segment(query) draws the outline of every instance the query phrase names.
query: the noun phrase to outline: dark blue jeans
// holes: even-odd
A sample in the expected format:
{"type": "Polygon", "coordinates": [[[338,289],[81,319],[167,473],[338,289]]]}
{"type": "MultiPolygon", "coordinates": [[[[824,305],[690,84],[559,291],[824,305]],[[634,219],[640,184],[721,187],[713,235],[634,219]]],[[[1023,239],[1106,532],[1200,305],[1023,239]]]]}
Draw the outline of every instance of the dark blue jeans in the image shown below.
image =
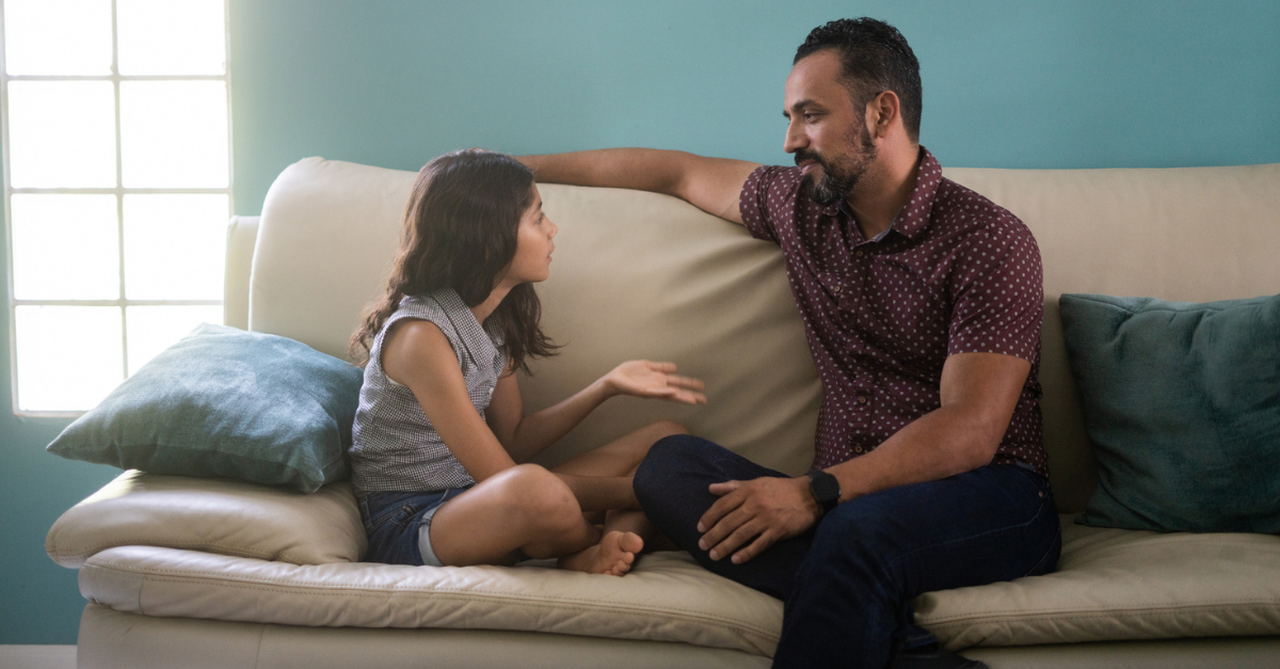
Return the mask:
{"type": "Polygon", "coordinates": [[[717,498],[707,490],[710,483],[785,475],[753,463],[709,441],[688,435],[673,435],[655,443],[634,477],[635,492],[644,510],[656,527],[692,554],[708,570],[785,600],[782,634],[773,667],[886,667],[895,649],[916,648],[937,642],[932,635],[912,622],[911,599],[924,592],[991,583],[1050,572],[1056,565],[1061,545],[1059,522],[1047,480],[1030,470],[1016,465],[991,465],[943,480],[898,487],[859,497],[837,506],[806,534],[778,543],[745,564],[736,565],[726,558],[714,562],[698,545],[697,521],[717,498]]]}

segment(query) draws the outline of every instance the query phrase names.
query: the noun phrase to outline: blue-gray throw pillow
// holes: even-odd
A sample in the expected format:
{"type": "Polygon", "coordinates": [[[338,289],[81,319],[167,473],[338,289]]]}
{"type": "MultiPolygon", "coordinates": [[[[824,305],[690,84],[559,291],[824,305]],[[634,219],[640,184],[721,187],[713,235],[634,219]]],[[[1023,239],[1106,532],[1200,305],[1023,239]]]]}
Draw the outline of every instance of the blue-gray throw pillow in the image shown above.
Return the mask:
{"type": "Polygon", "coordinates": [[[69,425],[48,447],[48,451],[67,458],[162,474],[202,477],[225,477],[311,492],[348,474],[344,454],[348,447],[362,379],[361,369],[290,339],[218,325],[204,324],[149,362],[107,396],[101,404],[69,425]]]}
{"type": "Polygon", "coordinates": [[[1060,302],[1065,338],[1073,374],[1080,389],[1085,425],[1099,461],[1100,482],[1077,521],[1085,525],[1163,531],[1280,533],[1280,296],[1202,303],[1171,302],[1148,298],[1125,298],[1096,295],[1062,295],[1060,302]]]}

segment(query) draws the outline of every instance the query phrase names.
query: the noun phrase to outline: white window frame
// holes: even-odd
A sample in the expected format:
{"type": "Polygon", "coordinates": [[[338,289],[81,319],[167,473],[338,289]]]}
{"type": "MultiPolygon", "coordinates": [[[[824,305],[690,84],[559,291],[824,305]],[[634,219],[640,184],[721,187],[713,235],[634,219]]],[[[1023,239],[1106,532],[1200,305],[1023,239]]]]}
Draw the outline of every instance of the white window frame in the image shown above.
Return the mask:
{"type": "Polygon", "coordinates": [[[230,70],[230,0],[223,0],[223,20],[225,67],[222,75],[120,75],[118,65],[119,43],[116,0],[111,0],[112,59],[110,75],[8,75],[6,61],[4,0],[0,0],[0,127],[3,169],[4,205],[8,282],[10,380],[13,415],[20,417],[46,417],[57,418],[78,417],[86,411],[33,411],[20,409],[16,315],[18,306],[115,306],[121,311],[122,378],[129,378],[129,366],[127,306],[221,306],[224,300],[149,300],[127,299],[125,289],[124,196],[139,194],[225,194],[228,199],[228,220],[234,211],[230,70]],[[228,172],[226,188],[127,188],[123,186],[120,99],[121,81],[223,81],[227,91],[228,172]],[[114,188],[13,188],[10,175],[9,81],[108,81],[113,84],[115,105],[114,120],[116,159],[116,184],[114,188]],[[114,195],[116,199],[117,233],[119,260],[119,300],[18,300],[14,291],[14,255],[11,200],[14,194],[97,194],[114,195]]]}

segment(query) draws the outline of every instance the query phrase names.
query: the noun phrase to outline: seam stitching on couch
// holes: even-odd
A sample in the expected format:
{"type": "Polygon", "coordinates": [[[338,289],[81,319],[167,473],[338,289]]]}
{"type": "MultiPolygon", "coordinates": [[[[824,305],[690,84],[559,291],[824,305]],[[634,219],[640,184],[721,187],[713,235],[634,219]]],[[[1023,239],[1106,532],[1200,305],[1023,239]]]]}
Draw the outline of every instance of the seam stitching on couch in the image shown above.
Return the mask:
{"type": "MultiPolygon", "coordinates": [[[[522,604],[536,604],[547,601],[545,594],[527,595],[468,589],[433,587],[429,590],[373,590],[359,586],[345,587],[339,592],[334,592],[332,585],[308,583],[301,584],[284,580],[258,578],[251,580],[241,576],[232,581],[225,573],[170,570],[161,570],[111,562],[85,565],[82,569],[110,569],[141,576],[154,581],[181,583],[196,580],[215,580],[219,586],[266,590],[275,585],[271,590],[306,588],[313,594],[325,596],[345,596],[384,597],[388,595],[417,596],[480,595],[491,600],[513,600],[522,604]]],[[[599,601],[563,596],[552,601],[566,603],[559,608],[576,608],[583,611],[614,610],[632,613],[659,612],[726,625],[734,624],[775,639],[777,635],[740,618],[693,613],[687,610],[650,605],[633,605],[626,608],[601,606],[599,601]]]]}
{"type": "Polygon", "coordinates": [[[1056,611],[1044,610],[1030,613],[1023,611],[1002,611],[984,615],[973,615],[942,618],[938,620],[929,620],[923,617],[918,622],[927,626],[962,625],[981,624],[987,621],[991,623],[1005,623],[1012,619],[1023,620],[1036,616],[1046,616],[1046,622],[1056,622],[1064,618],[1087,619],[1113,619],[1120,615],[1141,616],[1172,616],[1209,609],[1236,611],[1243,606],[1259,606],[1280,612],[1280,600],[1274,599],[1264,600],[1238,600],[1207,602],[1202,604],[1158,605],[1147,608],[1110,609],[1104,612],[1094,610],[1056,611]]]}
{"type": "Polygon", "coordinates": [[[123,543],[101,543],[89,548],[66,551],[56,548],[51,556],[56,563],[63,559],[78,560],[82,562],[108,549],[129,546],[144,546],[183,549],[197,548],[214,554],[273,561],[277,560],[306,566],[337,563],[355,563],[355,560],[336,559],[329,562],[303,562],[293,559],[297,557],[291,549],[284,549],[277,553],[251,552],[254,547],[194,541],[168,541],[164,544],[140,543],[136,540],[123,540],[123,543]]]}

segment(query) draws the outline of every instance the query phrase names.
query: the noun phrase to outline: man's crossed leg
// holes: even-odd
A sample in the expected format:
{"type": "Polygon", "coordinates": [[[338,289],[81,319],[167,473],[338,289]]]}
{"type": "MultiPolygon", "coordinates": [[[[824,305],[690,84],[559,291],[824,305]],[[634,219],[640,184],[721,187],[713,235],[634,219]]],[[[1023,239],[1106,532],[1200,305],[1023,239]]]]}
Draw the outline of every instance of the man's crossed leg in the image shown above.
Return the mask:
{"type": "Polygon", "coordinates": [[[911,599],[924,592],[983,584],[1049,572],[1055,566],[1061,546],[1058,518],[1047,482],[1035,472],[1016,465],[990,465],[946,479],[897,487],[858,497],[834,507],[810,532],[776,543],[751,560],[738,565],[726,558],[714,561],[699,545],[698,520],[718,498],[707,489],[712,483],[786,475],[753,463],[705,439],[679,434],[656,442],[634,477],[635,492],[651,522],[711,571],[785,600],[782,637],[774,659],[774,667],[886,667],[895,651],[929,648],[937,639],[912,622],[911,599]]]}

